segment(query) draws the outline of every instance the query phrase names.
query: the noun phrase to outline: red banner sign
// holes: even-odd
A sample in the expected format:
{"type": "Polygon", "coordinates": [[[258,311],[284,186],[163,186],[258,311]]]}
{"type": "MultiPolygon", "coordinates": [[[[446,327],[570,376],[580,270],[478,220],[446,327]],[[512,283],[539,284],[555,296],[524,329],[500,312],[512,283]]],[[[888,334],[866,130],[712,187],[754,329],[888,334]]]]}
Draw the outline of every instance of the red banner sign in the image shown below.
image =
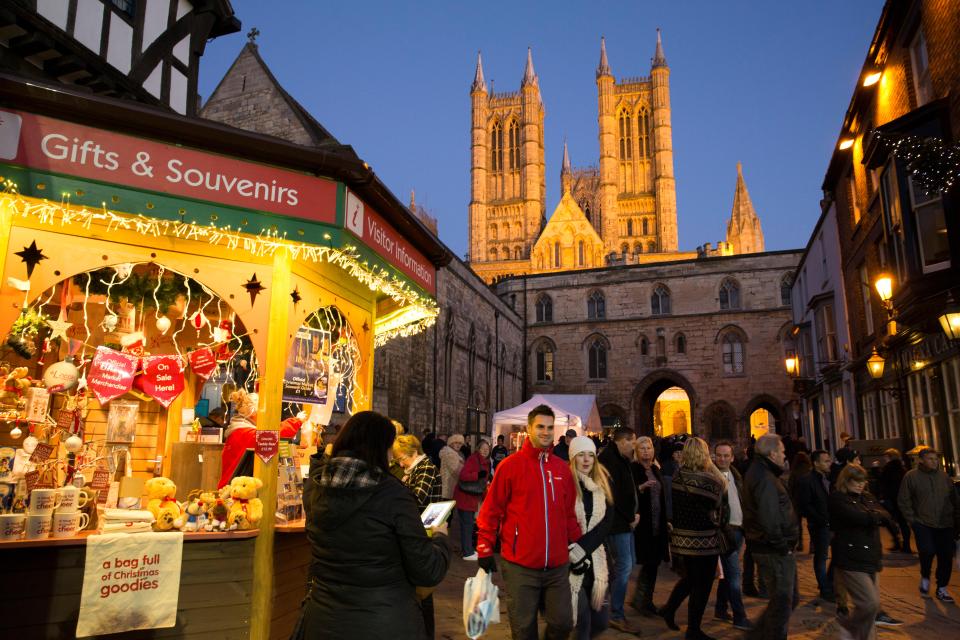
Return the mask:
{"type": "Polygon", "coordinates": [[[150,356],[142,358],[143,366],[143,372],[138,379],[138,386],[148,395],[156,400],[166,408],[180,395],[184,388],[184,377],[182,363],[179,357],[170,355],[150,356]]]}
{"type": "Polygon", "coordinates": [[[95,395],[98,401],[103,404],[126,393],[131,389],[139,358],[101,346],[96,351],[87,376],[87,385],[95,395]]]}
{"type": "Polygon", "coordinates": [[[23,112],[0,110],[0,158],[26,167],[216,203],[291,216],[324,223],[334,223],[336,218],[336,182],[277,168],[134,137],[23,112]]]}
{"type": "Polygon", "coordinates": [[[420,252],[416,249],[374,210],[365,204],[359,197],[348,190],[346,196],[345,227],[387,261],[409,277],[431,295],[436,294],[436,270],[432,263],[420,252]]]}
{"type": "Polygon", "coordinates": [[[196,374],[205,380],[213,373],[217,366],[217,360],[214,354],[210,348],[202,348],[193,351],[188,354],[188,360],[191,368],[196,374]]]}
{"type": "Polygon", "coordinates": [[[279,449],[279,431],[261,430],[257,430],[255,436],[255,450],[256,454],[264,463],[268,463],[277,453],[279,449]]]}

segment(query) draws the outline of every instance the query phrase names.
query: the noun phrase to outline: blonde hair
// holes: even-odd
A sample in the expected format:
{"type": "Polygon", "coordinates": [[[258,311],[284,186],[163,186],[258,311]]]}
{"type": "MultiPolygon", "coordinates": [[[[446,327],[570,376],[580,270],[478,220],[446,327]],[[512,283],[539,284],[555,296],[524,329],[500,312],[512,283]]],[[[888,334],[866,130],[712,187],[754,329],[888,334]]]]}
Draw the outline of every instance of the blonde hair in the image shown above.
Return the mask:
{"type": "MultiPolygon", "coordinates": [[[[602,490],[605,495],[608,504],[613,504],[613,499],[609,473],[597,458],[596,453],[592,451],[587,452],[594,454],[594,464],[589,474],[589,478],[602,490]]],[[[568,463],[574,478],[574,482],[577,494],[577,499],[582,501],[583,497],[576,465],[576,456],[572,456],[568,463]]]]}
{"type": "Polygon", "coordinates": [[[418,438],[413,435],[397,435],[392,446],[395,456],[412,456],[423,454],[422,446],[418,438]]]}
{"type": "Polygon", "coordinates": [[[865,482],[868,480],[868,475],[865,469],[861,465],[850,463],[843,467],[839,473],[835,483],[835,489],[844,493],[849,493],[848,489],[850,481],[865,482]]]}
{"type": "Polygon", "coordinates": [[[248,418],[255,414],[257,410],[256,404],[251,396],[246,390],[241,388],[231,393],[229,397],[229,402],[233,403],[235,407],[236,413],[245,418],[248,418]]]}
{"type": "Polygon", "coordinates": [[[721,486],[726,487],[726,481],[724,476],[715,465],[710,456],[710,452],[709,445],[702,439],[698,437],[693,437],[688,439],[684,445],[681,453],[680,468],[708,473],[714,476],[720,482],[721,486]]]}

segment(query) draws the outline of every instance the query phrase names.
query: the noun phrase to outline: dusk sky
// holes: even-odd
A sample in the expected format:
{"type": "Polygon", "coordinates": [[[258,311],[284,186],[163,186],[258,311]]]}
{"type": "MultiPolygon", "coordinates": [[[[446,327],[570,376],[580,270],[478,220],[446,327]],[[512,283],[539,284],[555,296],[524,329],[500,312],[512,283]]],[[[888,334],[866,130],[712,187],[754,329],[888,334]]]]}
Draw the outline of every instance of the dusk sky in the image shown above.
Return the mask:
{"type": "Polygon", "coordinates": [[[742,161],[747,186],[763,227],[767,250],[803,247],[819,214],[820,185],[884,1],[874,0],[781,2],[732,0],[600,2],[274,2],[232,0],[243,31],[209,42],[201,65],[200,94],[207,99],[244,44],[249,28],[259,28],[258,49],[283,87],[343,143],[351,145],[404,203],[415,188],[417,201],[439,220],[441,239],[461,257],[466,251],[469,192],[470,88],[478,50],[482,50],[485,75],[498,92],[519,90],[527,49],[531,45],[545,108],[547,217],[558,203],[563,139],[567,138],[574,167],[598,163],[597,94],[595,79],[601,35],[605,36],[610,64],[616,78],[649,75],[657,28],[662,28],[665,52],[670,69],[680,250],[723,239],[733,199],[737,161],[742,161]]]}

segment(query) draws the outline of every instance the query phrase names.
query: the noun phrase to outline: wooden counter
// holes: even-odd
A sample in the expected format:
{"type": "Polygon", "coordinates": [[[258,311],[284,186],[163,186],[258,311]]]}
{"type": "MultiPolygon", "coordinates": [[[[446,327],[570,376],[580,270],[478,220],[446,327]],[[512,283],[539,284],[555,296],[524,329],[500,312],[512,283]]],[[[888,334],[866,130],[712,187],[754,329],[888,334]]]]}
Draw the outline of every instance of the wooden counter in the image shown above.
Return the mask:
{"type": "Polygon", "coordinates": [[[300,613],[301,605],[305,596],[311,556],[310,546],[305,531],[304,520],[274,526],[276,533],[274,543],[274,588],[270,636],[270,640],[287,640],[300,613]]]}

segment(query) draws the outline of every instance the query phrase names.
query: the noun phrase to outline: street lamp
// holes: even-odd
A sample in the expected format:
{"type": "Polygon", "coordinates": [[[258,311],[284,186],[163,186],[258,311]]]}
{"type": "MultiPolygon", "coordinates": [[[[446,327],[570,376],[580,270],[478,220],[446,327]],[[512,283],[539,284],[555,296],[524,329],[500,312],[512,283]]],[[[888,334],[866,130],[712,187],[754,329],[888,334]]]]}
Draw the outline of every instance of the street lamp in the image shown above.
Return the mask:
{"type": "Polygon", "coordinates": [[[798,376],[799,372],[799,360],[797,356],[791,354],[786,357],[784,361],[787,374],[794,377],[798,376]]]}
{"type": "Polygon", "coordinates": [[[941,326],[948,339],[953,340],[960,340],[960,305],[957,305],[951,294],[947,301],[944,312],[939,318],[941,326]]]}
{"type": "Polygon", "coordinates": [[[871,356],[867,361],[868,372],[873,379],[880,379],[883,375],[885,364],[885,360],[878,352],[876,348],[874,348],[871,356]]]}
{"type": "Polygon", "coordinates": [[[875,280],[875,286],[879,296],[885,307],[890,308],[890,302],[892,298],[892,288],[893,284],[891,275],[883,274],[875,280]]]}

